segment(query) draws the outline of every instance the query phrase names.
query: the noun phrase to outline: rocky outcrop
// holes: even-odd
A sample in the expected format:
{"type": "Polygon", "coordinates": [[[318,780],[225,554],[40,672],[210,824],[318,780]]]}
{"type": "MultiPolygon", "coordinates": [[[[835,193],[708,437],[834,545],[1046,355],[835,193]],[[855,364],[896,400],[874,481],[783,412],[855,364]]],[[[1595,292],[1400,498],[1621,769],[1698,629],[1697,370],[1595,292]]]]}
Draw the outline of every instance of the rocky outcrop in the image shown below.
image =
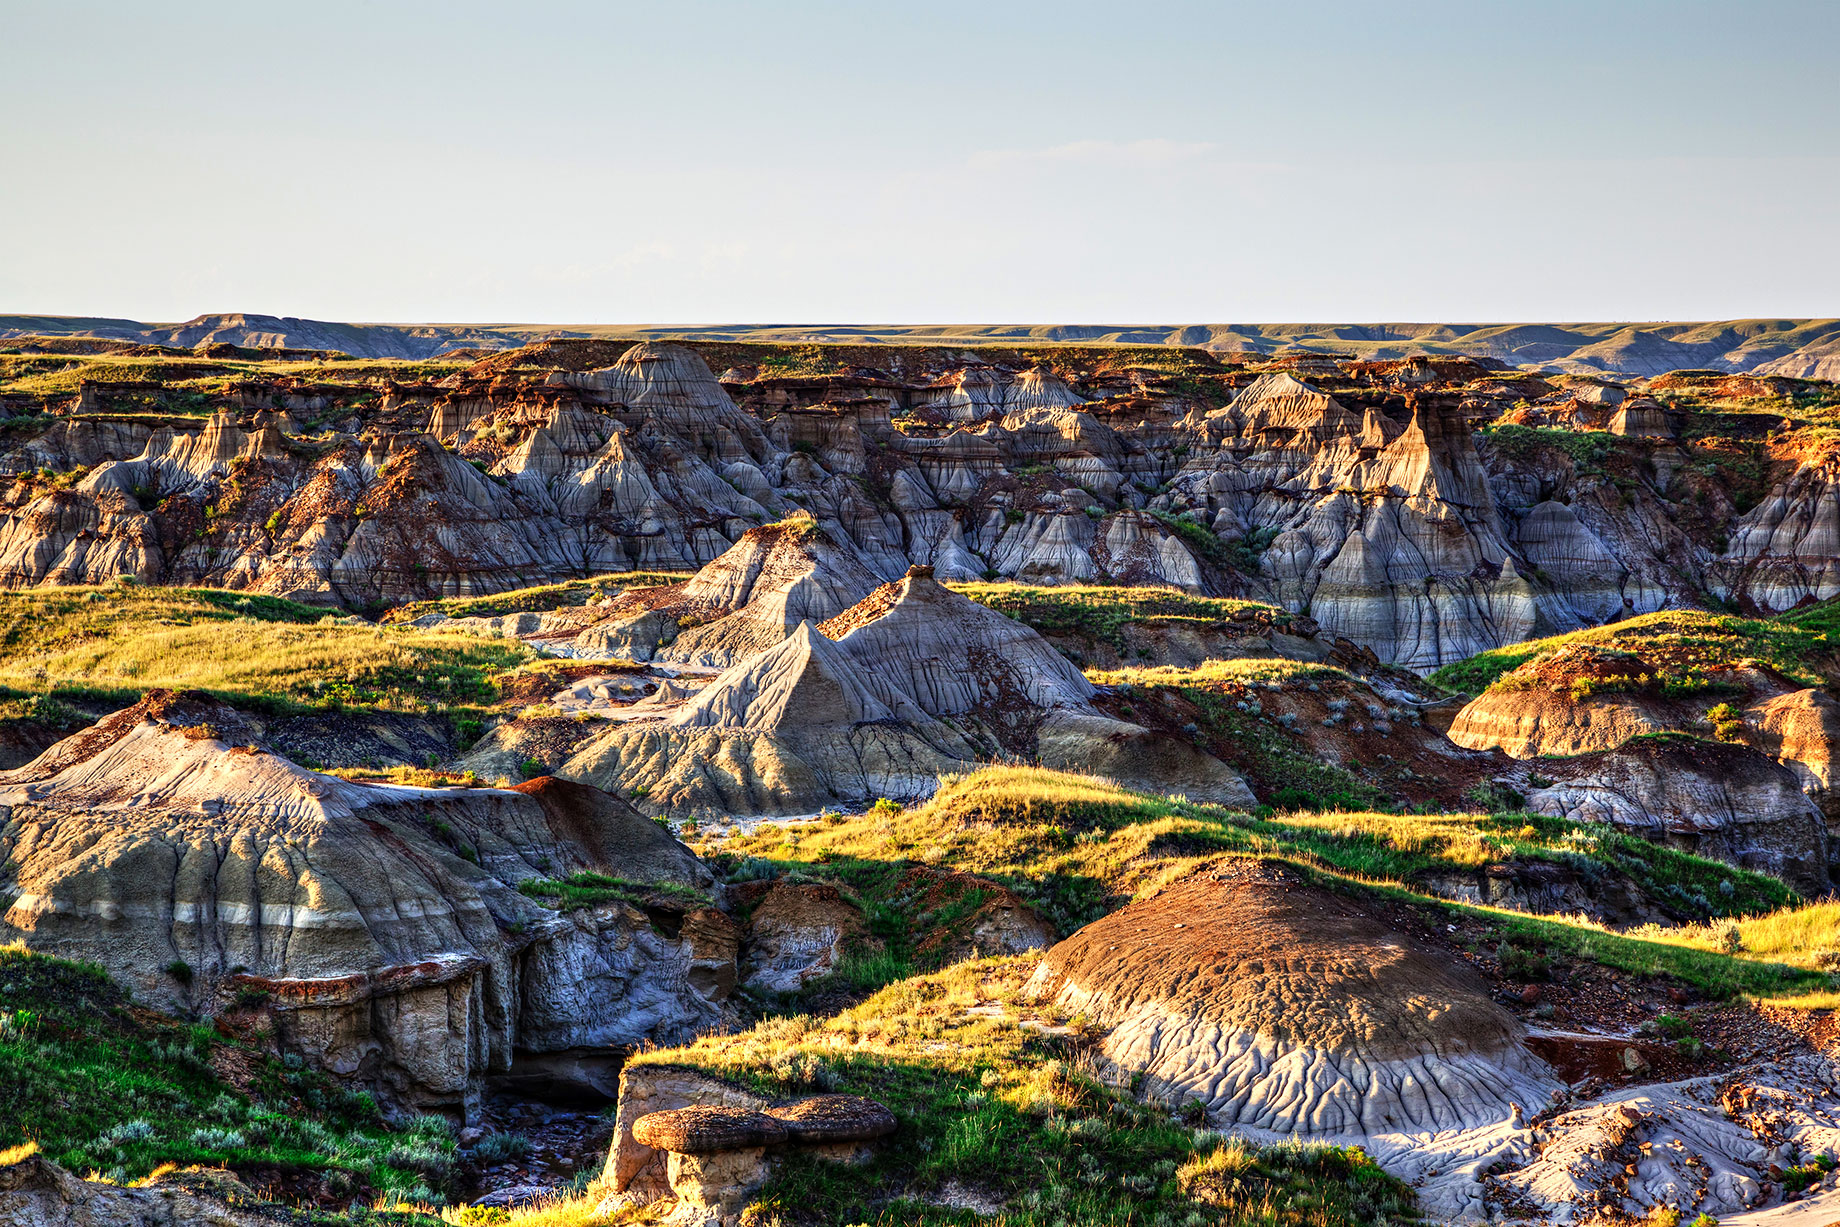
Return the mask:
{"type": "Polygon", "coordinates": [[[743,983],[751,989],[773,993],[794,993],[808,982],[835,971],[852,946],[871,944],[860,909],[845,899],[834,886],[822,883],[779,883],[770,887],[749,912],[742,954],[743,983]]]}
{"type": "Polygon", "coordinates": [[[1785,765],[1793,772],[1807,795],[1819,805],[1830,821],[1840,818],[1840,794],[1835,790],[1836,748],[1840,746],[1840,703],[1824,690],[1806,689],[1756,702],[1745,711],[1748,742],[1785,765]]]}
{"type": "Polygon", "coordinates": [[[0,1166],[0,1223],[8,1227],[272,1227],[282,1210],[260,1204],[254,1192],[228,1172],[189,1168],[134,1187],[78,1178],[53,1161],[38,1153],[27,1153],[0,1166]]]}
{"type": "MultiPolygon", "coordinates": [[[[1832,460],[1781,452],[1776,490],[1742,517],[1734,510],[1748,481],[1673,439],[1677,413],[1596,383],[1556,393],[1539,380],[1501,380],[1479,363],[1441,359],[1371,363],[1290,359],[1253,368],[1198,358],[1200,374],[1176,380],[1090,353],[1044,366],[931,349],[887,356],[898,375],[858,368],[792,381],[757,368],[718,381],[699,353],[683,345],[555,341],[438,381],[351,386],[242,380],[217,400],[215,416],[118,419],[97,390],[55,425],[0,452],[0,585],[137,579],[246,589],[356,606],[467,594],[632,568],[690,569],[722,556],[751,530],[801,508],[877,582],[928,564],[944,579],[1157,584],[1275,601],[1398,664],[1422,671],[1492,646],[1718,595],[1771,610],[1840,590],[1831,546],[1832,460]],[[1613,432],[1616,472],[1536,437],[1476,436],[1476,423],[1529,414],[1574,429],[1613,432]]],[[[572,645],[590,655],[669,652],[677,629],[694,631],[680,658],[719,668],[764,645],[772,617],[690,626],[633,603],[572,645]]]]}
{"type": "Polygon", "coordinates": [[[750,1197],[771,1176],[773,1149],[793,1144],[827,1159],[855,1160],[857,1145],[887,1136],[897,1129],[894,1115],[875,1101],[848,1095],[826,1095],[761,1112],[738,1107],[694,1106],[653,1112],[637,1119],[631,1127],[634,1139],[666,1156],[666,1178],[677,1203],[665,1221],[690,1227],[737,1227],[750,1197]]]}
{"type": "Polygon", "coordinates": [[[853,1095],[820,1095],[778,1105],[692,1068],[664,1064],[635,1063],[623,1073],[616,1115],[616,1130],[603,1177],[612,1190],[599,1209],[608,1214],[674,1199],[665,1221],[690,1227],[735,1227],[752,1193],[766,1182],[779,1162],[791,1153],[836,1162],[859,1162],[871,1156],[867,1146],[897,1131],[896,1117],[876,1101],[853,1095]]]}
{"type": "Polygon", "coordinates": [[[1177,785],[1191,796],[1249,805],[1251,796],[1236,773],[1183,741],[1102,715],[1091,704],[1095,687],[1035,631],[946,588],[919,566],[818,627],[804,622],[789,638],[730,667],[682,704],[653,720],[630,720],[596,735],[578,749],[559,774],[645,797],[646,803],[675,814],[806,813],[840,802],[929,795],[941,774],[1003,753],[1113,774],[1152,789],[1177,785]]]}
{"type": "Polygon", "coordinates": [[[1823,600],[1840,594],[1840,463],[1828,456],[1800,466],[1734,525],[1728,548],[1710,570],[1714,590],[1723,598],[1747,600],[1765,611],[1787,610],[1808,599],[1823,600]]]}
{"type": "MultiPolygon", "coordinates": [[[[851,546],[839,544],[808,516],[798,516],[782,524],[751,530],[732,548],[697,572],[682,588],[671,611],[678,615],[679,629],[652,658],[717,670],[782,642],[803,622],[818,622],[834,616],[867,596],[881,582],[851,546]]],[[[623,612],[616,602],[614,617],[623,612]]]]}
{"type": "Polygon", "coordinates": [[[1539,1128],[1542,1143],[1537,1159],[1490,1180],[1490,1190],[1504,1203],[1540,1206],[1548,1222],[1567,1225],[1644,1218],[1661,1208],[1746,1224],[1822,1221],[1832,1208],[1813,1201],[1778,1205],[1772,1213],[1783,1169],[1793,1154],[1820,1155],[1840,1141],[1840,1099],[1835,1098],[1831,1061],[1811,1054],[1764,1062],[1718,1075],[1622,1089],[1559,1114],[1539,1128]]]}
{"type": "Polygon", "coordinates": [[[1541,762],[1538,769],[1547,785],[1528,792],[1527,808],[1576,821],[1610,824],[1653,842],[1771,874],[1812,898],[1829,892],[1830,839],[1826,820],[1788,768],[1748,747],[1671,735],[1628,740],[1616,749],[1541,762]]]}
{"type": "Polygon", "coordinates": [[[1595,644],[1574,644],[1541,655],[1505,675],[1457,713],[1448,734],[1453,743],[1474,750],[1498,749],[1529,764],[1523,775],[1529,809],[1579,821],[1608,823],[1651,840],[1776,875],[1806,894],[1827,892],[1831,838],[1819,801],[1826,800],[1826,720],[1835,704],[1820,691],[1796,691],[1784,677],[1751,661],[1694,675],[1694,686],[1672,695],[1659,679],[1665,668],[1641,654],[1669,651],[1665,632],[1658,640],[1631,639],[1632,652],[1595,644]],[[1750,705],[1740,722],[1732,702],[1732,724],[1715,726],[1708,713],[1719,695],[1750,705]],[[1750,744],[1727,744],[1707,739],[1713,735],[1746,738],[1750,744]]]}
{"type": "Polygon", "coordinates": [[[42,952],[98,962],[148,1003],[179,1013],[220,1013],[268,1028],[283,1047],[411,1106],[468,1111],[485,1074],[508,1071],[517,1055],[687,1036],[724,1020],[723,988],[691,916],[671,931],[627,902],[558,913],[516,889],[521,883],[582,871],[694,889],[710,885],[709,873],[662,829],[610,796],[566,780],[537,780],[517,790],[418,788],[354,783],[308,771],[259,747],[254,730],[235,712],[202,696],[152,692],[146,700],[54,746],[27,766],[0,774],[0,935],[42,952]]]}
{"type": "Polygon", "coordinates": [[[1030,983],[1030,992],[1107,1029],[1100,1051],[1121,1070],[1144,1075],[1146,1091],[1173,1102],[1199,1099],[1213,1125],[1259,1139],[1317,1138],[1362,1146],[1385,1167],[1418,1186],[1422,1209],[1443,1218],[1480,1218],[1483,1212],[1480,1176],[1493,1163],[1519,1163],[1534,1154],[1525,1121],[1563,1087],[1551,1070],[1527,1050],[1521,1028],[1459,960],[1407,936],[1354,901],[1306,884],[1294,869],[1261,862],[1229,862],[1213,870],[1197,872],[1086,927],[1048,952],[1030,983]]]}
{"type": "Polygon", "coordinates": [[[1574,643],[1542,652],[1499,678],[1455,715],[1448,734],[1453,742],[1470,749],[1499,749],[1513,757],[1566,756],[1612,749],[1639,735],[1702,727],[1710,733],[1706,711],[1722,698],[1755,705],[1793,692],[1798,686],[1769,668],[1750,660],[1684,666],[1666,659],[1669,636],[1694,634],[1694,627],[1663,620],[1629,635],[1626,647],[1600,643],[1574,643]],[[1670,690],[1666,676],[1684,677],[1689,684],[1670,690]]]}

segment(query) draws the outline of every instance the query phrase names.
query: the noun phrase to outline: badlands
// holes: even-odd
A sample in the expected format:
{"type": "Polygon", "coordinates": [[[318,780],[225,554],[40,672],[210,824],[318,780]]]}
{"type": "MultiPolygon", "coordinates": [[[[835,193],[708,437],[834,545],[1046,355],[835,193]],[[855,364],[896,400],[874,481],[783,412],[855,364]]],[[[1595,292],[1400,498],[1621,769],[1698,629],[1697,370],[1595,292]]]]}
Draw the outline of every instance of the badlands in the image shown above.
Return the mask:
{"type": "Polygon", "coordinates": [[[1388,353],[1240,332],[1072,343],[1042,335],[805,340],[390,330],[218,316],[181,327],[8,321],[0,371],[0,1224],[963,1224],[1822,1223],[1840,1219],[1840,751],[1840,401],[1821,331],[1673,326],[1667,336],[1481,337],[1367,337],[1388,353]]]}

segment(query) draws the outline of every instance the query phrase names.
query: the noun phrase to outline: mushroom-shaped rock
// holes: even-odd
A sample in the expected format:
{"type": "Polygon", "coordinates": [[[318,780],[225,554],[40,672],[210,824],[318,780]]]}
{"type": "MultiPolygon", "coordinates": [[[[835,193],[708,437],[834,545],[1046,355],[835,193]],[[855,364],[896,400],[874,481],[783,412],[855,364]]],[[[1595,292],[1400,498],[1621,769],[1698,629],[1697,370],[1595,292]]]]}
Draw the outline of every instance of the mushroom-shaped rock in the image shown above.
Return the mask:
{"type": "Polygon", "coordinates": [[[636,1140],[655,1149],[681,1154],[707,1154],[777,1145],[787,1141],[789,1134],[786,1124],[772,1116],[748,1109],[718,1106],[692,1106],[647,1114],[634,1121],[632,1131],[636,1140]]]}
{"type": "Polygon", "coordinates": [[[895,1132],[897,1122],[891,1111],[879,1102],[864,1097],[838,1094],[813,1097],[791,1105],[769,1109],[767,1114],[782,1123],[794,1142],[821,1144],[870,1141],[895,1132]]]}

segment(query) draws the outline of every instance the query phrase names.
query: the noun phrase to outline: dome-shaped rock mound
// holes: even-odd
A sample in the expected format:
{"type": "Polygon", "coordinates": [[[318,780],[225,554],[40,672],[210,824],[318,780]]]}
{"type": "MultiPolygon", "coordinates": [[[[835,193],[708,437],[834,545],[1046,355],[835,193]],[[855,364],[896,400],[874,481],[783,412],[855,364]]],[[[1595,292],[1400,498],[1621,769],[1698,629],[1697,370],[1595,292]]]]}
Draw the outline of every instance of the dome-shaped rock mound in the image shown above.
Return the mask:
{"type": "Polygon", "coordinates": [[[632,1131],[636,1140],[655,1149],[680,1154],[707,1154],[782,1144],[791,1136],[785,1123],[765,1113],[737,1107],[699,1105],[656,1112],[639,1117],[633,1124],[632,1131]]]}
{"type": "Polygon", "coordinates": [[[1505,675],[1457,713],[1447,736],[1457,745],[1474,750],[1500,749],[1511,757],[1564,756],[1611,749],[1638,735],[1666,731],[1676,722],[1676,714],[1635,684],[1653,668],[1636,653],[1589,644],[1577,644],[1540,656],[1505,675]]]}
{"type": "Polygon", "coordinates": [[[1261,1138],[1301,1135],[1359,1143],[1403,1178],[1435,1177],[1421,1195],[1426,1209],[1449,1214],[1469,1213],[1478,1203],[1477,1168],[1524,1148],[1520,1116],[1538,1110],[1561,1085],[1548,1067],[1526,1049],[1517,1020],[1491,1000],[1484,984],[1452,956],[1412,938],[1360,903],[1308,883],[1294,869],[1272,862],[1233,861],[1191,875],[1079,931],[1048,952],[1030,985],[1032,992],[1109,1029],[1102,1052],[1118,1066],[1145,1074],[1150,1093],[1206,1104],[1210,1123],[1261,1138]]]}

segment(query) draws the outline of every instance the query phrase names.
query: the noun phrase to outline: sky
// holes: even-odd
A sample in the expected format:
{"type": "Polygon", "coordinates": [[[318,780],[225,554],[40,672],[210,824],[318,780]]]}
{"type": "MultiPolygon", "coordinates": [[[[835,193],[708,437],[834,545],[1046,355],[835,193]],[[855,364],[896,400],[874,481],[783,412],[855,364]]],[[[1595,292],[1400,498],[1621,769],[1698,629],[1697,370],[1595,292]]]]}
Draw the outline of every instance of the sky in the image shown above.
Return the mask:
{"type": "Polygon", "coordinates": [[[846,2],[325,0],[296,5],[0,0],[0,312],[105,315],[166,322],[224,310],[338,320],[555,323],[1127,323],[1717,319],[1840,315],[1840,4],[1831,0],[1472,0],[1444,2],[846,2]]]}

